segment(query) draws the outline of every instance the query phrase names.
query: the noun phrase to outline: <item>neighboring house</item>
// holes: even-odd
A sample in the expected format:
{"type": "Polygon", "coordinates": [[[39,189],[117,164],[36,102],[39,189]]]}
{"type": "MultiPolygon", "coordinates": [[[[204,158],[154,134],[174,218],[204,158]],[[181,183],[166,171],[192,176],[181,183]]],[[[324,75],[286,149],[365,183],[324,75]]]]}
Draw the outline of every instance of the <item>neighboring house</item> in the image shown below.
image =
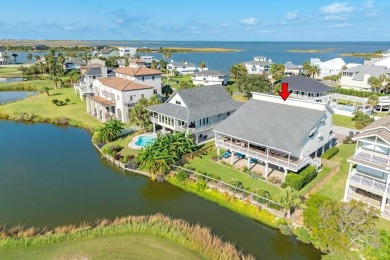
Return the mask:
{"type": "Polygon", "coordinates": [[[390,116],[385,116],[374,122],[361,131],[351,139],[357,141],[355,154],[347,160],[350,164],[349,171],[344,197],[344,201],[348,201],[354,199],[362,201],[379,210],[382,216],[390,219],[390,169],[389,165],[390,161],[390,116]]]}
{"type": "Polygon", "coordinates": [[[119,52],[117,50],[110,48],[105,48],[101,49],[98,53],[99,53],[98,56],[101,57],[108,57],[119,56],[119,52]]]}
{"type": "Polygon", "coordinates": [[[318,78],[322,78],[326,76],[338,75],[341,71],[343,67],[343,66],[347,66],[343,59],[339,58],[335,58],[327,61],[322,62],[320,59],[316,58],[311,58],[309,63],[313,66],[317,64],[320,69],[320,74],[318,75],[314,75],[318,78]]]}
{"type": "Polygon", "coordinates": [[[327,149],[334,145],[334,141],[335,133],[331,130],[333,110],[327,105],[323,103],[301,100],[290,98],[285,101],[278,96],[256,93],[252,93],[254,97],[243,105],[226,120],[224,121],[214,129],[215,135],[215,144],[217,148],[217,154],[221,149],[227,149],[231,151],[231,163],[233,164],[235,160],[234,153],[239,152],[247,161],[247,167],[250,168],[250,164],[255,160],[265,166],[264,177],[268,177],[271,165],[275,168],[282,168],[284,172],[284,178],[288,171],[296,173],[308,165],[313,165],[320,168],[321,162],[318,157],[327,149]]]}
{"type": "Polygon", "coordinates": [[[389,49],[383,53],[382,56],[383,57],[390,57],[390,49],[389,49]]]}
{"type": "Polygon", "coordinates": [[[374,77],[378,77],[382,75],[390,75],[390,69],[388,69],[384,66],[377,66],[364,64],[362,65],[346,69],[342,71],[342,76],[340,80],[340,85],[342,88],[358,90],[365,91],[372,91],[370,84],[368,83],[368,79],[373,76],[374,77]]]}
{"type": "Polygon", "coordinates": [[[153,60],[157,61],[158,60],[154,59],[154,56],[142,56],[138,59],[129,59],[129,64],[135,66],[133,65],[140,66],[144,66],[148,68],[151,68],[151,65],[153,60]]]}
{"type": "Polygon", "coordinates": [[[137,52],[137,48],[135,47],[118,47],[119,55],[120,57],[127,56],[133,57],[136,53],[137,52]]]}
{"type": "Polygon", "coordinates": [[[285,70],[284,75],[287,76],[295,75],[298,76],[302,74],[303,68],[302,66],[293,64],[292,62],[287,62],[284,64],[285,70]]]}
{"type": "Polygon", "coordinates": [[[223,85],[215,85],[211,86],[197,87],[190,89],[180,90],[174,93],[165,103],[152,106],[147,108],[151,113],[150,121],[153,123],[153,132],[156,132],[156,125],[162,126],[162,132],[165,133],[168,131],[185,131],[193,136],[196,143],[202,142],[213,137],[212,129],[217,125],[227,118],[243,104],[233,100],[228,93],[223,85]]]}
{"type": "Polygon", "coordinates": [[[86,62],[80,58],[78,57],[74,57],[76,58],[71,58],[65,61],[63,65],[63,69],[66,71],[73,70],[80,70],[82,66],[85,66],[86,64],[86,62]]]}
{"type": "Polygon", "coordinates": [[[204,86],[211,85],[227,85],[228,82],[230,78],[230,76],[228,72],[219,71],[215,70],[206,70],[202,71],[196,72],[192,74],[192,81],[194,85],[200,85],[204,86]]]}
{"type": "Polygon", "coordinates": [[[385,57],[383,58],[372,58],[369,60],[365,60],[364,64],[366,65],[381,66],[385,66],[386,68],[390,68],[390,57],[385,57]]]}
{"type": "Polygon", "coordinates": [[[311,78],[300,76],[290,76],[282,79],[281,83],[288,83],[288,88],[291,93],[289,97],[293,97],[301,99],[316,100],[314,101],[321,100],[325,96],[334,93],[335,89],[326,85],[322,83],[317,80],[311,78]]]}
{"type": "Polygon", "coordinates": [[[244,62],[244,66],[246,67],[248,75],[249,74],[264,74],[268,76],[269,74],[269,70],[271,65],[273,64],[271,60],[267,60],[267,58],[265,57],[260,56],[256,56],[253,61],[244,62]]]}
{"type": "MultiPolygon", "coordinates": [[[[104,78],[111,77],[115,76],[115,72],[112,68],[108,68],[104,66],[97,66],[95,67],[88,67],[84,74],[76,84],[74,84],[75,94],[77,96],[78,96],[83,100],[84,100],[86,95],[88,94],[92,94],[94,93],[93,86],[93,81],[97,79],[98,78],[104,78]]],[[[96,63],[91,63],[94,64],[96,63]]]]}
{"type": "Polygon", "coordinates": [[[167,70],[172,73],[175,71],[176,71],[181,75],[191,74],[195,72],[196,72],[197,69],[195,64],[187,62],[177,62],[171,61],[171,62],[167,64],[167,70]]]}
{"type": "Polygon", "coordinates": [[[105,61],[97,58],[96,58],[89,60],[87,63],[87,67],[105,67],[105,61]]]}
{"type": "Polygon", "coordinates": [[[41,44],[37,44],[39,45],[34,45],[30,48],[35,51],[49,50],[49,46],[41,44]]]}
{"type": "Polygon", "coordinates": [[[93,94],[86,96],[87,112],[101,121],[104,122],[113,117],[125,123],[129,121],[129,109],[141,98],[149,98],[154,94],[161,95],[161,72],[156,70],[149,69],[145,67],[134,68],[128,67],[123,67],[115,70],[115,76],[106,78],[99,78],[93,81],[93,94]]]}
{"type": "Polygon", "coordinates": [[[12,59],[12,57],[10,53],[5,49],[4,48],[0,48],[0,65],[3,65],[11,63],[12,59]]]}

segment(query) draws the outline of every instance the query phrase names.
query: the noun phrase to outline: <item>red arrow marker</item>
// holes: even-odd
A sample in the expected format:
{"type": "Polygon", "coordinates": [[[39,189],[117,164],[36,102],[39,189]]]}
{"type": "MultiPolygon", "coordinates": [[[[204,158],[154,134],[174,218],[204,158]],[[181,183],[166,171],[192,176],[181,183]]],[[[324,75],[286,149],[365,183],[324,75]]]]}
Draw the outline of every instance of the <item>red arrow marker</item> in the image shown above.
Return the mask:
{"type": "Polygon", "coordinates": [[[283,90],[278,92],[280,96],[281,96],[284,101],[286,101],[290,94],[289,90],[288,89],[288,83],[281,83],[282,89],[283,90]]]}

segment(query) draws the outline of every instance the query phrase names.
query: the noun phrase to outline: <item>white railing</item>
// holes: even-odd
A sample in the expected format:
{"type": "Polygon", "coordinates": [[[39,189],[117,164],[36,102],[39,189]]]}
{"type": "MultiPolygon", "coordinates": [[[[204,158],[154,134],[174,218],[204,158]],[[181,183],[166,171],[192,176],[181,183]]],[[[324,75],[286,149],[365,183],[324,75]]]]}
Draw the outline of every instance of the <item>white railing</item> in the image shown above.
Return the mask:
{"type": "MultiPolygon", "coordinates": [[[[180,131],[182,132],[187,130],[187,127],[183,126],[175,125],[176,126],[169,125],[159,121],[158,118],[151,116],[150,115],[149,120],[153,123],[157,123],[167,127],[172,128],[176,131],[180,131]]],[[[221,120],[211,124],[205,125],[201,127],[193,128],[188,128],[190,134],[191,133],[195,133],[203,131],[214,127],[223,121],[221,120]]]]}
{"type": "Polygon", "coordinates": [[[357,153],[355,154],[355,158],[364,160],[380,164],[385,165],[389,163],[389,159],[388,157],[384,155],[382,156],[373,152],[370,152],[361,148],[359,148],[358,150],[357,148],[357,153]]]}
{"type": "MultiPolygon", "coordinates": [[[[383,192],[385,192],[386,188],[386,184],[364,176],[356,174],[358,172],[354,171],[350,177],[350,181],[373,189],[376,190],[383,192]]],[[[389,190],[390,189],[388,186],[388,190],[389,190]]]]}
{"type": "Polygon", "coordinates": [[[312,162],[313,159],[309,157],[305,158],[305,159],[298,163],[291,162],[284,160],[276,158],[272,156],[255,151],[247,149],[248,148],[244,147],[230,143],[225,142],[222,140],[217,140],[216,142],[216,146],[218,146],[237,152],[241,153],[247,156],[247,157],[259,159],[259,160],[268,162],[269,163],[297,172],[304,167],[312,162]]]}

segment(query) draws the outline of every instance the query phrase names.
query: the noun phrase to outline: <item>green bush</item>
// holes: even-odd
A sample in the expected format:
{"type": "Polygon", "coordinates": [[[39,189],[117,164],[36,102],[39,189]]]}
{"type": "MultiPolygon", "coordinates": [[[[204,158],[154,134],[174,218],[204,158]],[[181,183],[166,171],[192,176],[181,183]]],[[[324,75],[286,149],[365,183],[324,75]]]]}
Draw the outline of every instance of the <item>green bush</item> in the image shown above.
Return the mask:
{"type": "Polygon", "coordinates": [[[279,228],[281,233],[284,235],[292,235],[292,231],[288,224],[286,223],[281,223],[278,225],[278,229],[279,228]]]}
{"type": "Polygon", "coordinates": [[[287,174],[285,181],[282,186],[284,188],[288,186],[289,186],[297,190],[299,190],[306,186],[309,183],[317,176],[317,172],[315,167],[313,166],[308,166],[302,170],[298,173],[291,173],[287,174]]]}
{"type": "Polygon", "coordinates": [[[241,189],[245,189],[245,188],[242,183],[242,182],[235,179],[231,179],[227,181],[227,183],[233,186],[241,189]]]}
{"type": "Polygon", "coordinates": [[[176,180],[180,182],[183,182],[187,180],[189,176],[188,175],[185,171],[179,171],[175,176],[176,180]]]}
{"type": "MultiPolygon", "coordinates": [[[[342,94],[353,96],[362,97],[369,97],[373,94],[372,92],[362,91],[355,90],[349,89],[344,89],[339,87],[336,91],[337,93],[342,94]]],[[[383,96],[386,94],[378,93],[374,93],[379,96],[383,96]]]]}
{"type": "Polygon", "coordinates": [[[332,147],[330,148],[324,152],[321,156],[321,158],[328,160],[330,159],[339,152],[339,148],[337,147],[332,147]]]}
{"type": "Polygon", "coordinates": [[[205,181],[201,180],[197,182],[196,185],[197,190],[201,191],[206,189],[207,185],[207,183],[205,181]]]}
{"type": "Polygon", "coordinates": [[[294,233],[297,237],[298,240],[304,243],[309,244],[310,244],[310,236],[307,229],[303,227],[298,227],[294,229],[294,233]]]}

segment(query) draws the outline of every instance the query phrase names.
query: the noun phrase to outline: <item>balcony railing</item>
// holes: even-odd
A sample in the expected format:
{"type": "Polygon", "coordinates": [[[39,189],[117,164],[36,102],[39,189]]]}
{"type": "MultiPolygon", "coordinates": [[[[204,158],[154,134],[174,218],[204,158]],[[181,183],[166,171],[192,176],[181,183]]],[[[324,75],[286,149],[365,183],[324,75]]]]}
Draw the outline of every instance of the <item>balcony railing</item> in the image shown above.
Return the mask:
{"type": "Polygon", "coordinates": [[[124,106],[128,108],[134,107],[133,106],[137,103],[134,102],[124,102],[124,106]]]}
{"type": "Polygon", "coordinates": [[[251,150],[245,147],[240,146],[227,142],[222,141],[224,140],[217,140],[216,145],[226,149],[229,149],[235,152],[238,152],[243,154],[247,156],[247,157],[254,158],[288,169],[297,172],[301,169],[305,167],[307,165],[313,162],[312,158],[308,157],[299,162],[297,161],[293,162],[286,159],[283,159],[277,158],[269,154],[265,154],[259,151],[257,151],[251,150]]]}
{"type": "Polygon", "coordinates": [[[350,177],[350,181],[370,188],[381,192],[385,192],[390,193],[390,185],[388,185],[387,190],[386,192],[386,184],[383,182],[378,181],[358,174],[357,173],[356,171],[353,171],[351,176],[350,177]]]}
{"type": "MultiPolygon", "coordinates": [[[[165,126],[173,129],[176,131],[180,131],[182,132],[187,130],[187,127],[185,126],[175,125],[173,126],[159,121],[157,117],[150,116],[149,118],[152,123],[155,123],[160,124],[163,126],[165,126]]],[[[214,127],[219,124],[223,120],[219,120],[219,121],[199,127],[191,128],[193,127],[188,128],[190,134],[191,133],[195,133],[203,131],[214,127]]]]}
{"type": "Polygon", "coordinates": [[[380,164],[385,165],[389,163],[389,158],[385,155],[380,155],[377,153],[368,151],[361,148],[358,148],[356,153],[355,158],[364,160],[380,164]]]}

